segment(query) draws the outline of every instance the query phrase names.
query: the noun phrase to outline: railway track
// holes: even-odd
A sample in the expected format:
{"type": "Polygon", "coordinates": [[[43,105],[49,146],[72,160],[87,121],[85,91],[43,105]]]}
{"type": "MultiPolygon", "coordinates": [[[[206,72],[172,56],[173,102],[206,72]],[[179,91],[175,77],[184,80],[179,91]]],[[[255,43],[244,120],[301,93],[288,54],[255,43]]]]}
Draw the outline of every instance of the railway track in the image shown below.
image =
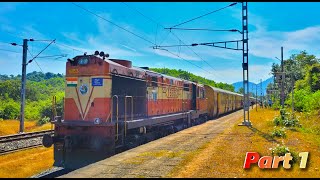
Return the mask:
{"type": "Polygon", "coordinates": [[[55,132],[52,130],[43,130],[45,131],[41,131],[26,133],[19,134],[4,136],[0,136],[0,155],[6,154],[18,151],[23,149],[27,149],[35,147],[38,147],[42,145],[42,139],[43,135],[48,134],[52,134],[55,132]]]}

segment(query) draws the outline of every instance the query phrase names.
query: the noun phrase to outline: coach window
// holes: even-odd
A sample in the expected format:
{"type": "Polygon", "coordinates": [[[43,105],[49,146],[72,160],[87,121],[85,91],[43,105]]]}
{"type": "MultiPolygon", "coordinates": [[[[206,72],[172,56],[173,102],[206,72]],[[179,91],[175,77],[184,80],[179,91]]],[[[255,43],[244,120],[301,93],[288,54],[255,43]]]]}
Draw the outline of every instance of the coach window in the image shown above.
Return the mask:
{"type": "Polygon", "coordinates": [[[184,84],[184,91],[189,91],[189,84],[184,84]]]}
{"type": "Polygon", "coordinates": [[[196,91],[197,91],[197,96],[199,99],[200,95],[200,88],[198,87],[196,91]]]}
{"type": "Polygon", "coordinates": [[[157,77],[152,76],[154,77],[151,78],[152,84],[153,87],[157,87],[158,85],[157,81],[158,81],[157,77]]]}
{"type": "Polygon", "coordinates": [[[157,101],[157,94],[156,90],[152,90],[152,99],[155,101],[157,101]]]}
{"type": "Polygon", "coordinates": [[[170,85],[173,85],[173,81],[174,80],[170,79],[170,85]]]}
{"type": "Polygon", "coordinates": [[[205,97],[205,91],[202,87],[201,92],[202,92],[201,97],[203,100],[205,97]]]}

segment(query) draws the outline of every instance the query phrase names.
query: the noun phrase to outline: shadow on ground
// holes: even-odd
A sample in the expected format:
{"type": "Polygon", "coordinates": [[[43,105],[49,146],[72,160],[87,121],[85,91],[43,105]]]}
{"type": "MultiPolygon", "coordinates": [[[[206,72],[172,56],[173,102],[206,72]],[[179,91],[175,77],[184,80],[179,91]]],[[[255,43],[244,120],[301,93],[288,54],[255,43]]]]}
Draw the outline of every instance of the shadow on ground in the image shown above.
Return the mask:
{"type": "Polygon", "coordinates": [[[279,142],[267,133],[265,133],[261,131],[256,128],[251,126],[252,127],[248,126],[250,127],[247,126],[249,129],[255,133],[259,133],[257,134],[259,135],[267,140],[267,141],[272,142],[279,143],[279,142]]]}

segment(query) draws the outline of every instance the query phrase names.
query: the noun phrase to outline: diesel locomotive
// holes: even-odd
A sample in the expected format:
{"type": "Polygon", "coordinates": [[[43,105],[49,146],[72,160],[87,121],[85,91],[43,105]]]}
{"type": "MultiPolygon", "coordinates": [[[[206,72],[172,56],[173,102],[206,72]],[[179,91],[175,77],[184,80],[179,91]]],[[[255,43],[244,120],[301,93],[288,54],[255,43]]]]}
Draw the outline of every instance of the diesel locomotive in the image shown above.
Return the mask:
{"type": "Polygon", "coordinates": [[[64,114],[62,118],[56,117],[52,122],[54,126],[54,135],[44,135],[42,144],[46,147],[54,146],[54,165],[72,169],[77,168],[113,155],[119,150],[131,148],[158,138],[204,122],[212,118],[243,108],[243,95],[209,86],[151,71],[148,67],[133,67],[131,61],[118,59],[109,59],[107,54],[97,51],[91,55],[80,55],[68,60],[66,64],[66,74],[64,106],[64,114]]]}

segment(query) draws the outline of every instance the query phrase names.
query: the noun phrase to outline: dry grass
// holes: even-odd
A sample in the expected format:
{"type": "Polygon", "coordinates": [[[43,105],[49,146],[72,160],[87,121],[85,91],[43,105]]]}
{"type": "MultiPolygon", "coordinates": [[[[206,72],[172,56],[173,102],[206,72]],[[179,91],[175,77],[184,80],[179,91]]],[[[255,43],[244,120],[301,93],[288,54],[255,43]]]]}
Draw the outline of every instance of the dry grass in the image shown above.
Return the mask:
{"type": "MultiPolygon", "coordinates": [[[[17,120],[2,120],[4,121],[0,121],[0,136],[15,134],[17,134],[19,131],[20,122],[17,120]]],[[[30,132],[46,130],[50,130],[51,128],[51,123],[48,123],[41,126],[37,126],[36,123],[36,121],[26,121],[24,122],[25,132],[30,132]]]]}
{"type": "Polygon", "coordinates": [[[52,167],[53,163],[53,150],[52,146],[51,148],[39,147],[41,148],[35,148],[17,152],[0,156],[0,178],[26,178],[41,172],[52,167]]]}
{"type": "MultiPolygon", "coordinates": [[[[236,125],[225,130],[224,133],[203,146],[194,152],[187,155],[184,159],[172,172],[166,176],[171,177],[253,177],[319,177],[320,173],[319,169],[320,159],[320,153],[319,149],[320,145],[319,140],[319,134],[307,132],[302,128],[298,128],[295,130],[286,130],[287,135],[287,139],[275,138],[273,139],[270,134],[274,126],[272,122],[273,118],[277,115],[279,111],[275,111],[268,109],[258,109],[258,113],[253,109],[250,114],[250,119],[253,124],[253,128],[249,128],[244,126],[238,126],[236,125]],[[251,169],[247,170],[243,169],[244,160],[246,152],[251,151],[257,152],[262,156],[271,155],[269,148],[276,146],[277,143],[281,144],[283,139],[284,144],[297,153],[302,152],[309,152],[307,167],[307,169],[300,169],[298,163],[294,164],[292,168],[288,170],[284,169],[281,165],[278,169],[259,169],[257,165],[252,166],[251,169]]],[[[308,126],[314,123],[304,119],[300,119],[301,124],[303,125],[305,129],[314,128],[308,126]]],[[[315,122],[320,120],[316,118],[315,122]]],[[[242,119],[237,122],[242,122],[242,119]]]]}
{"type": "MultiPolygon", "coordinates": [[[[0,156],[0,178],[22,178],[29,177],[33,175],[41,172],[52,167],[53,163],[53,148],[39,147],[41,148],[35,148],[16,152],[0,156]]],[[[0,122],[0,136],[15,134],[19,131],[19,120],[4,120],[0,122]]],[[[35,121],[25,121],[24,126],[25,124],[25,132],[31,132],[51,129],[51,124],[49,123],[41,126],[37,126],[35,121]]]]}

